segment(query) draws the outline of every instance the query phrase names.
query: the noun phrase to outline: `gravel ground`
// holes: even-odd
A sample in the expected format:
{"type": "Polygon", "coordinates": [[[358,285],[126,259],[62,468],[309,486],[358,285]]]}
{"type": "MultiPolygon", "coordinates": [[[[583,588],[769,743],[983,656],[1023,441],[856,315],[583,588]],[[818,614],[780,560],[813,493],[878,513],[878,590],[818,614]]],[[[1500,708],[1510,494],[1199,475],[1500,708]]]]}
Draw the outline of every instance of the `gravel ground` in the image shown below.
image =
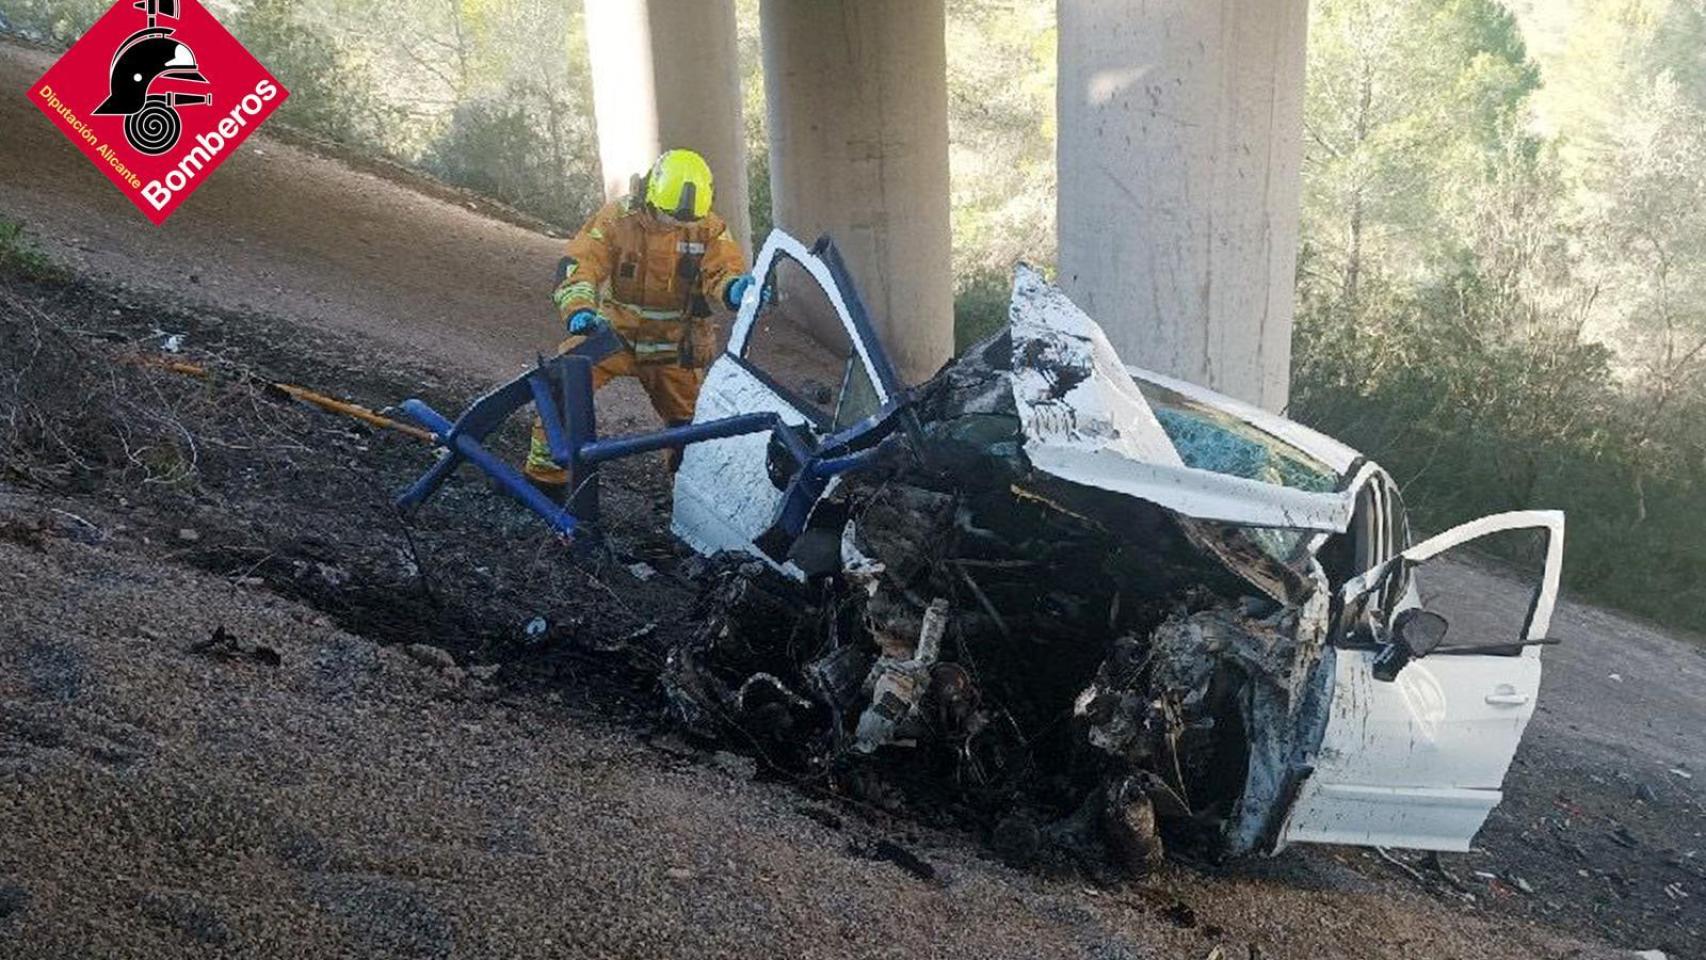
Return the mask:
{"type": "Polygon", "coordinates": [[[489,680],[418,661],[399,645],[381,645],[338,629],[324,614],[271,593],[166,562],[119,518],[88,511],[73,521],[44,500],[10,491],[0,501],[0,559],[6,600],[0,623],[0,819],[0,943],[11,956],[605,956],[1206,957],[1219,945],[1227,957],[1588,957],[1540,928],[1459,915],[1425,897],[1371,883],[1327,858],[1265,878],[1261,869],[1218,876],[1175,867],[1146,883],[1108,890],[1014,871],[987,860],[973,840],[814,801],[785,784],[757,782],[746,758],[697,752],[614,725],[556,692],[509,690],[502,670],[489,680]],[[885,840],[905,846],[934,868],[930,879],[862,853],[885,840]],[[221,657],[195,649],[219,633],[243,652],[221,657]]]}

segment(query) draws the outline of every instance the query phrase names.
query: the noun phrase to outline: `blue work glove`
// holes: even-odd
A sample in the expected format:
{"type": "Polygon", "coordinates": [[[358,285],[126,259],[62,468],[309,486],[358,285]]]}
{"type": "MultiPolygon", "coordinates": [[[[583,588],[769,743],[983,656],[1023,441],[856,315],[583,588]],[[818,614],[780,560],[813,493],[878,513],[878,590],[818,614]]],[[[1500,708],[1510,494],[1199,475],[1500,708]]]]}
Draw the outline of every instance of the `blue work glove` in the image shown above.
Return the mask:
{"type": "MultiPolygon", "coordinates": [[[[752,274],[742,274],[731,281],[725,289],[726,304],[732,310],[738,310],[744,293],[756,282],[752,274]]],[[[761,311],[768,307],[775,299],[774,283],[760,285],[758,307],[761,311]]]]}
{"type": "Polygon", "coordinates": [[[606,318],[592,310],[583,308],[570,315],[567,320],[567,330],[570,335],[590,335],[608,328],[609,324],[606,318]]]}
{"type": "Polygon", "coordinates": [[[741,274],[729,282],[725,288],[725,306],[731,310],[738,310],[742,299],[748,288],[753,284],[754,280],[751,274],[741,274]]]}

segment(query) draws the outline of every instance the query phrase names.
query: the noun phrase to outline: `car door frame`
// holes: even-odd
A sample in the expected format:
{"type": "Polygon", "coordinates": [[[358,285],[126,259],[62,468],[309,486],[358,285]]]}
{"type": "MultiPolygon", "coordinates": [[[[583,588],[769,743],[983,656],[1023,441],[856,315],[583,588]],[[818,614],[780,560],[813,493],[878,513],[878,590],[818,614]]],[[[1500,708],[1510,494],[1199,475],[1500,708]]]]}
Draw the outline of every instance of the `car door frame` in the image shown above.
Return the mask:
{"type": "MultiPolygon", "coordinates": [[[[1447,530],[1406,549],[1347,581],[1340,591],[1341,599],[1348,604],[1377,589],[1397,563],[1412,569],[1468,542],[1499,533],[1527,529],[1547,531],[1546,555],[1540,581],[1536,588],[1520,640],[1525,646],[1523,655],[1539,656],[1538,645],[1546,639],[1560,586],[1565,519],[1563,512],[1555,510],[1521,510],[1488,515],[1447,530]]],[[[1420,605],[1412,583],[1405,600],[1394,605],[1388,614],[1388,621],[1404,609],[1420,605]]]]}
{"type": "MultiPolygon", "coordinates": [[[[822,439],[818,448],[824,450],[856,444],[861,434],[876,427],[907,394],[882,346],[863,301],[834,243],[825,235],[809,248],[779,228],[772,231],[754,264],[754,282],[743,297],[725,347],[708,371],[695,412],[695,423],[739,413],[759,412],[759,404],[776,413],[788,424],[819,430],[829,428],[791,391],[744,357],[762,305],[761,293],[782,256],[792,260],[817,282],[834,310],[877,395],[878,412],[822,439]]],[[[784,495],[771,484],[766,468],[768,433],[698,443],[686,449],[676,479],[672,531],[702,555],[734,549],[753,555],[789,576],[803,576],[791,563],[775,561],[752,541],[769,524],[784,495]]]]}
{"type": "MultiPolygon", "coordinates": [[[[768,382],[770,378],[745,359],[744,354],[761,306],[760,294],[774,269],[778,255],[787,256],[799,264],[818,282],[833,306],[877,393],[880,405],[885,405],[903,392],[904,387],[881,345],[864,302],[834,242],[825,234],[809,248],[781,229],[773,229],[756,259],[752,273],[755,282],[749,286],[732,325],[727,345],[717,362],[729,359],[768,382]]],[[[786,396],[786,390],[771,382],[771,387],[786,396]]]]}
{"type": "Polygon", "coordinates": [[[1448,530],[1404,550],[1345,582],[1339,594],[1347,606],[1385,588],[1391,576],[1407,579],[1400,596],[1383,615],[1388,626],[1400,611],[1422,605],[1410,569],[1475,540],[1516,529],[1546,532],[1545,561],[1516,641],[1524,645],[1515,656],[1442,651],[1411,663],[1405,670],[1427,671],[1430,663],[1454,685],[1477,684],[1445,692],[1470,700],[1486,685],[1485,703],[1510,707],[1484,735],[1458,738],[1478,751],[1472,762],[1489,782],[1464,784],[1466,777],[1446,778],[1438,761],[1429,767],[1416,761],[1418,746],[1433,741],[1421,719],[1412,719],[1402,734],[1390,720],[1421,709],[1406,696],[1403,671],[1396,682],[1371,681],[1370,664],[1376,650],[1340,644],[1331,651],[1332,662],[1323,679],[1330,693],[1320,741],[1308,761],[1310,772],[1301,785],[1279,833],[1279,841],[1371,844],[1465,852],[1493,807],[1502,799],[1502,782],[1532,714],[1540,680],[1540,647],[1547,639],[1561,581],[1564,517],[1560,511],[1528,510],[1489,515],[1448,530]],[[1502,694],[1514,674],[1533,690],[1502,694]]]}

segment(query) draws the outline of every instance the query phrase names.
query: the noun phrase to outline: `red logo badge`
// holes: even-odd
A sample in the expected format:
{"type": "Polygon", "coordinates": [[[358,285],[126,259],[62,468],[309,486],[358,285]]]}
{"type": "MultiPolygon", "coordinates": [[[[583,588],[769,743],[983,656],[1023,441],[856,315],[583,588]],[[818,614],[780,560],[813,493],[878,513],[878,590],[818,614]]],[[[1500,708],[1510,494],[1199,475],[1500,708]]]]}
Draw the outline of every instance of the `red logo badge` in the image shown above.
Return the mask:
{"type": "Polygon", "coordinates": [[[120,0],[30,89],[29,98],[156,224],[162,223],[289,95],[283,87],[197,0],[120,0]]]}

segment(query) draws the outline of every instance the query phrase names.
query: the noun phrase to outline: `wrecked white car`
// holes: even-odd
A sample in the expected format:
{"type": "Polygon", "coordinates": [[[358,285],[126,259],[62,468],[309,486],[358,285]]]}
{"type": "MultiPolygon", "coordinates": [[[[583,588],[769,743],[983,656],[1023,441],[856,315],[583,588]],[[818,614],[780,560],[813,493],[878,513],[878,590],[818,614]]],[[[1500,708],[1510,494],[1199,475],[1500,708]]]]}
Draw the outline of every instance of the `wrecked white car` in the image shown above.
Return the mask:
{"type": "MultiPolygon", "coordinates": [[[[1398,491],[1384,471],[1328,437],[1204,389],[1121,365],[1099,328],[1033,270],[1018,270],[1009,332],[980,345],[916,394],[923,462],[850,475],[813,507],[828,514],[794,546],[833,542],[834,571],[860,599],[862,624],[819,632],[820,648],[797,658],[812,677],[840,672],[845,690],[808,682],[792,693],[838,710],[854,751],[925,738],[958,740],[967,767],[980,764],[978,733],[999,728],[1026,744],[1065,730],[1105,755],[1107,812],[1142,821],[1141,796],[1157,816],[1215,830],[1230,853],[1302,840],[1464,850],[1492,807],[1532,709],[1561,560],[1562,516],[1546,511],[1490,516],[1412,547],[1398,491]],[[1513,528],[1544,532],[1546,557],[1528,620],[1497,636],[1458,636],[1419,608],[1418,581],[1430,560],[1513,528]],[[1038,687],[996,696],[991,682],[1038,687]],[[1012,716],[1015,698],[1036,715],[1012,716]],[[987,676],[998,658],[1010,677],[987,676]]],[[[746,303],[701,396],[698,420],[771,410],[816,441],[876,419],[898,391],[853,295],[826,260],[778,234],[761,254],[757,273],[780,291],[770,304],[746,303]]],[[[701,552],[744,552],[799,580],[808,572],[758,546],[783,503],[773,442],[760,434],[693,445],[677,478],[674,531],[701,552]]]]}
{"type": "MultiPolygon", "coordinates": [[[[403,502],[414,506],[465,459],[504,479],[478,442],[509,406],[562,407],[552,441],[561,462],[585,476],[602,458],[685,444],[671,528],[700,554],[721,557],[699,634],[669,651],[662,681],[675,720],[709,737],[737,730],[772,763],[824,778],[833,788],[974,824],[1011,860],[1099,854],[1141,869],[1168,845],[1224,856],[1271,850],[1297,840],[1465,851],[1491,808],[1532,711],[1561,567],[1563,516],[1532,510],[1486,517],[1413,545],[1396,484],[1376,465],[1322,434],[1211,391],[1121,364],[1099,327],[1031,268],[1017,270],[1009,328],[969,349],[924,385],[906,390],[895,377],[832,243],[807,248],[778,230],[764,247],[725,351],[709,370],[692,428],[600,441],[589,433],[590,390],[573,370],[505,385],[453,424],[417,405],[411,410],[450,450],[403,502]],[[1494,624],[1455,616],[1432,562],[1506,534],[1530,537],[1540,567],[1525,623],[1494,624]]],[[[529,503],[571,534],[597,507],[584,495],[567,510],[529,503]]]]}

